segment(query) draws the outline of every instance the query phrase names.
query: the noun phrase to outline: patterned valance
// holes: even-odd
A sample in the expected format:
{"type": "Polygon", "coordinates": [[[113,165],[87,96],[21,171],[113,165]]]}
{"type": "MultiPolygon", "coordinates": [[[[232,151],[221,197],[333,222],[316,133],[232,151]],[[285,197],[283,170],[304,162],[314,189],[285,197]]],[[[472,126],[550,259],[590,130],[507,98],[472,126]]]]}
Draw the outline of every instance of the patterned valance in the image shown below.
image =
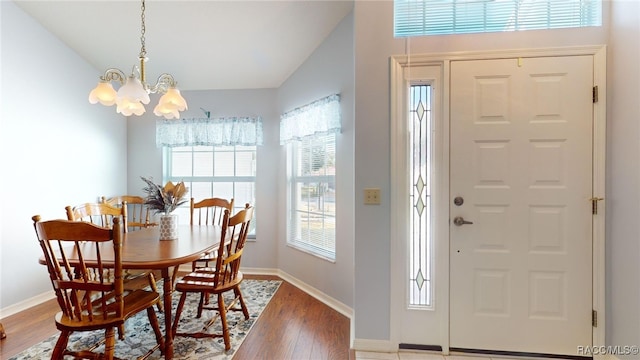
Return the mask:
{"type": "Polygon", "coordinates": [[[156,121],[156,144],[158,147],[199,146],[216,146],[223,145],[228,146],[239,145],[243,146],[262,145],[263,141],[262,119],[259,117],[255,118],[251,117],[232,117],[228,118],[196,119],[188,119],[172,120],[160,119],[156,121]]]}
{"type": "Polygon", "coordinates": [[[280,123],[280,144],[285,144],[291,141],[298,141],[308,136],[341,132],[341,121],[340,98],[339,94],[331,95],[285,113],[281,116],[280,123]]]}

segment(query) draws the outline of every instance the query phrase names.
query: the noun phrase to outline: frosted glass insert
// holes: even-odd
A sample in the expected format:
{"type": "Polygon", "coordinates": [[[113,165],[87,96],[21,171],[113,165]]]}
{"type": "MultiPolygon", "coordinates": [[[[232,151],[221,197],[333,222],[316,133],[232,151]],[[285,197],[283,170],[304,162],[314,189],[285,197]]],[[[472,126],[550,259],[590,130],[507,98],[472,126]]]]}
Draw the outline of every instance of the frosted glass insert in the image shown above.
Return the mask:
{"type": "Polygon", "coordinates": [[[431,133],[432,129],[431,90],[431,85],[412,85],[410,91],[409,136],[410,140],[409,147],[410,189],[409,193],[411,206],[409,223],[410,229],[409,249],[408,290],[409,306],[416,307],[427,307],[432,305],[432,265],[431,261],[432,243],[431,197],[432,189],[431,177],[432,157],[432,142],[431,133]]]}

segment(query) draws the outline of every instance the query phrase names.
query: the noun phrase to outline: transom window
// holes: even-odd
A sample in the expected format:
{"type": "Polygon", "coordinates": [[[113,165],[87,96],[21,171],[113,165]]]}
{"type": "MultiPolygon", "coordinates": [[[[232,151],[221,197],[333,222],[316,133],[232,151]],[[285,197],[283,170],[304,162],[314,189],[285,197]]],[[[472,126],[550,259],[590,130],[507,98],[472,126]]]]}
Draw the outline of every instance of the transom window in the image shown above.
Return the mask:
{"type": "Polygon", "coordinates": [[[602,0],[394,0],[394,36],[399,37],[430,35],[499,32],[595,26],[602,26],[602,0]]]}

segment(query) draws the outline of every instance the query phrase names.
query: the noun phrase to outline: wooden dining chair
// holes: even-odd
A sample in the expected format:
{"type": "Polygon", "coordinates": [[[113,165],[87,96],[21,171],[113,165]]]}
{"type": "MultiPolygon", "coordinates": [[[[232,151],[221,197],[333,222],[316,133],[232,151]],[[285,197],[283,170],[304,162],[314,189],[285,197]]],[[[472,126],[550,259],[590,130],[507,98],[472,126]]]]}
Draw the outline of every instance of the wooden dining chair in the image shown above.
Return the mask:
{"type": "Polygon", "coordinates": [[[128,230],[127,217],[127,207],[117,207],[102,203],[85,203],[72,207],[67,205],[65,208],[67,215],[67,219],[73,221],[82,221],[91,223],[103,227],[111,227],[113,223],[113,218],[120,218],[125,232],[129,231],[128,230]]]}
{"type": "Polygon", "coordinates": [[[127,226],[129,230],[138,230],[144,228],[159,225],[156,223],[151,221],[151,210],[145,205],[145,201],[143,197],[134,195],[121,195],[108,198],[104,196],[100,197],[102,202],[115,207],[122,207],[123,203],[126,203],[127,211],[127,226]]]}
{"type": "MultiPolygon", "coordinates": [[[[128,220],[128,204],[125,200],[118,204],[111,204],[105,201],[98,203],[84,203],[74,207],[66,206],[67,220],[88,222],[103,227],[111,227],[115,218],[120,218],[124,232],[129,232],[133,228],[137,228],[137,222],[132,228],[128,220]]],[[[127,270],[124,275],[125,290],[127,291],[146,286],[150,286],[153,291],[158,292],[158,287],[152,270],[127,270]],[[143,285],[139,285],[139,280],[145,278],[147,282],[143,285]]],[[[163,312],[163,307],[161,301],[157,305],[159,311],[163,312]]]]}
{"type": "Polygon", "coordinates": [[[113,218],[112,229],[85,222],[62,220],[41,221],[40,215],[32,216],[38,241],[42,249],[53,288],[61,311],[55,315],[56,328],[61,332],[52,353],[51,359],[61,359],[66,355],[83,358],[96,358],[113,359],[115,346],[115,329],[123,327],[126,320],[145,309],[154,332],[157,344],[146,353],[145,358],[159,348],[164,352],[164,342],[154,307],[160,299],[158,292],[139,289],[125,294],[123,288],[121,249],[123,238],[123,227],[118,217],[113,218]],[[95,348],[73,351],[67,348],[70,335],[74,332],[94,331],[104,329],[104,354],[95,353],[95,348]],[[103,262],[102,254],[113,250],[113,263],[107,268],[103,262]],[[111,272],[114,276],[103,276],[111,272]]]}
{"type": "Polygon", "coordinates": [[[242,296],[240,286],[243,280],[243,275],[240,269],[242,255],[254,209],[247,204],[245,208],[230,218],[230,210],[225,210],[223,224],[215,269],[197,269],[184,277],[177,282],[175,290],[182,293],[178,304],[172,329],[174,336],[185,336],[199,338],[207,337],[212,338],[223,337],[225,345],[225,350],[229,350],[231,346],[227,317],[227,311],[242,311],[246,320],[249,318],[249,313],[242,296]],[[202,331],[197,333],[178,333],[178,326],[182,310],[188,293],[201,293],[197,317],[201,318],[203,309],[217,310],[217,315],[207,322],[202,331]],[[217,296],[217,305],[204,307],[202,294],[211,294],[217,296]],[[204,332],[220,318],[223,333],[212,333],[204,332]],[[226,304],[223,294],[233,291],[234,299],[226,304]]]}
{"type": "MultiPolygon", "coordinates": [[[[193,198],[190,199],[190,225],[214,225],[221,226],[224,218],[225,210],[229,210],[230,214],[233,210],[234,199],[227,200],[222,198],[207,198],[197,202],[193,198]]],[[[199,259],[192,262],[192,271],[194,271],[198,268],[206,268],[214,265],[216,258],[216,252],[214,251],[202,255],[199,259]]]]}

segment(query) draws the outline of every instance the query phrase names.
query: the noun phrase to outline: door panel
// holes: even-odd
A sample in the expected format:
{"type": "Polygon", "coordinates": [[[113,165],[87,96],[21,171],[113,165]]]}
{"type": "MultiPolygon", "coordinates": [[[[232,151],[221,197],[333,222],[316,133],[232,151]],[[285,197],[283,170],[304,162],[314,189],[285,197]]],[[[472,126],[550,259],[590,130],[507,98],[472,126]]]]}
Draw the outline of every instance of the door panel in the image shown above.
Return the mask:
{"type": "Polygon", "coordinates": [[[451,63],[450,217],[451,221],[450,286],[450,347],[455,348],[575,355],[577,347],[591,344],[592,276],[592,245],[590,200],[592,192],[592,112],[593,60],[591,56],[568,56],[539,58],[456,61],[451,63]],[[453,221],[456,216],[474,223],[456,226],[453,221]],[[453,206],[455,196],[464,197],[463,206],[453,206]]]}

